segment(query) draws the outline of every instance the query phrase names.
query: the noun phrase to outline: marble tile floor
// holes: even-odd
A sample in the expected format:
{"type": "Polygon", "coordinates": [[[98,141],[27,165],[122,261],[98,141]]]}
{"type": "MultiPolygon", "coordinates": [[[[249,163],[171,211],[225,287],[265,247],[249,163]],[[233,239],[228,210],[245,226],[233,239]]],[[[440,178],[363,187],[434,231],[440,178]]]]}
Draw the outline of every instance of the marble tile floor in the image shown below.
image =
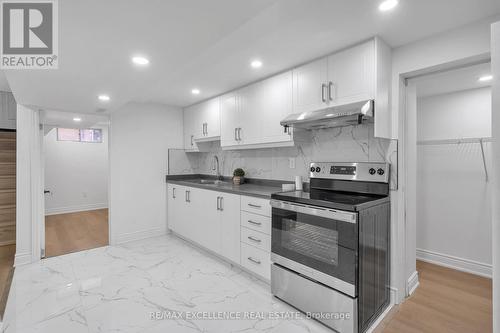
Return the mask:
{"type": "Polygon", "coordinates": [[[168,235],[117,246],[108,246],[46,259],[36,263],[16,268],[1,332],[7,333],[58,332],[143,332],[147,333],[164,332],[287,332],[333,332],[324,326],[301,315],[289,319],[281,317],[296,314],[297,310],[270,295],[269,286],[239,269],[235,268],[173,236],[168,235]],[[244,316],[239,320],[223,318],[208,320],[202,316],[224,316],[244,316]]]}

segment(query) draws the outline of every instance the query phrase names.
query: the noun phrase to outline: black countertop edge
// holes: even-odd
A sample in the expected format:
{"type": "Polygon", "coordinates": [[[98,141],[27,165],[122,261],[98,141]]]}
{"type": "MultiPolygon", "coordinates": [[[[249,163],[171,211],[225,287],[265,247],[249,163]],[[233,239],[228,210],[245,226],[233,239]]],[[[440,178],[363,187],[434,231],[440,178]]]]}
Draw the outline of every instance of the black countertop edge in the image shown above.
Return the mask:
{"type": "MultiPolygon", "coordinates": [[[[216,191],[250,196],[270,199],[272,193],[277,193],[282,191],[281,184],[293,184],[293,181],[286,181],[252,178],[245,178],[245,183],[241,185],[225,186],[216,186],[209,184],[205,184],[190,182],[190,180],[199,179],[208,179],[215,180],[218,178],[214,175],[198,174],[189,174],[185,175],[166,175],[166,182],[185,186],[211,190],[216,191]]],[[[232,178],[224,176],[222,180],[225,182],[231,182],[232,178]]]]}
{"type": "MultiPolygon", "coordinates": [[[[281,187],[282,184],[294,184],[294,181],[278,180],[267,179],[253,178],[248,178],[244,177],[244,184],[250,184],[264,186],[277,187],[281,187]]],[[[213,175],[201,174],[185,174],[181,175],[166,175],[166,181],[178,181],[196,179],[204,179],[217,180],[217,176],[213,175]]],[[[232,177],[222,176],[222,180],[228,182],[232,181],[232,177]]]]}

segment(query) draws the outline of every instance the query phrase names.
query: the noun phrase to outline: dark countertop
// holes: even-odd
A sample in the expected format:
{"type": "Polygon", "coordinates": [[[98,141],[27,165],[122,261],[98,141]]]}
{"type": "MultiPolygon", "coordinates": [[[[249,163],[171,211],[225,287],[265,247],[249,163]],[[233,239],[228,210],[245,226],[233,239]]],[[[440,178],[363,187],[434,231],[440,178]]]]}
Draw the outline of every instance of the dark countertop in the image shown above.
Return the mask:
{"type": "Polygon", "coordinates": [[[217,176],[198,174],[193,174],[189,175],[166,175],[166,182],[179,185],[223,192],[236,194],[263,198],[270,199],[272,194],[275,193],[282,192],[281,184],[294,184],[290,181],[283,181],[249,178],[245,178],[245,183],[241,185],[233,185],[231,177],[223,177],[222,182],[218,184],[211,184],[201,183],[202,180],[217,180],[217,176]]]}

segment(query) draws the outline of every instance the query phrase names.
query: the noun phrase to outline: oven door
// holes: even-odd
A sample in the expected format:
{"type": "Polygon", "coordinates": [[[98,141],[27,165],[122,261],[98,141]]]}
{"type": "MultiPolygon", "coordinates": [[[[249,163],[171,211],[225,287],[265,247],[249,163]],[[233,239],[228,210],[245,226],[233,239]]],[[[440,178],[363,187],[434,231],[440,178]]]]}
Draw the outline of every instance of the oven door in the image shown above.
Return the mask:
{"type": "Polygon", "coordinates": [[[273,262],[338,290],[353,297],[357,297],[357,262],[358,234],[357,213],[334,210],[315,206],[311,206],[276,200],[271,200],[272,210],[272,251],[271,258],[273,262]]]}

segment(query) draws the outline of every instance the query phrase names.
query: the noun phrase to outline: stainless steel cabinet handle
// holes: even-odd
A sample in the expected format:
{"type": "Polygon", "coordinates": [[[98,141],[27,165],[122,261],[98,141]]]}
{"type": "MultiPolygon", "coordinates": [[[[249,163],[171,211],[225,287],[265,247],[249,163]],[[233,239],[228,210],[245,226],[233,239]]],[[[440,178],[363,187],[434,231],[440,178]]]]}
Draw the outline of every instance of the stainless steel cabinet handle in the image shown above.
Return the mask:
{"type": "Polygon", "coordinates": [[[257,264],[261,264],[261,261],[253,258],[252,257],[248,257],[247,259],[252,262],[256,263],[257,264]]]}
{"type": "Polygon", "coordinates": [[[238,140],[241,141],[241,128],[238,128],[238,140]]]}
{"type": "Polygon", "coordinates": [[[217,197],[217,210],[220,210],[220,202],[219,204],[220,200],[220,197],[217,197]]]}
{"type": "Polygon", "coordinates": [[[187,190],[185,193],[185,200],[186,202],[190,202],[190,191],[187,190]]]}
{"type": "Polygon", "coordinates": [[[191,135],[191,146],[195,145],[194,144],[193,142],[194,136],[194,135],[191,135]]]}
{"type": "Polygon", "coordinates": [[[255,225],[258,225],[259,226],[263,224],[261,222],[257,222],[250,220],[248,220],[248,223],[255,225]]]}
{"type": "Polygon", "coordinates": [[[220,210],[223,211],[224,210],[223,203],[223,197],[220,197],[220,210]]]}
{"type": "Polygon", "coordinates": [[[330,81],[328,85],[328,92],[329,100],[332,101],[333,101],[332,92],[333,90],[332,89],[334,86],[333,82],[330,81]]]}
{"type": "Polygon", "coordinates": [[[175,200],[176,196],[175,194],[176,188],[173,188],[172,191],[172,196],[175,200]]]}
{"type": "Polygon", "coordinates": [[[249,203],[248,206],[255,208],[261,208],[262,206],[249,203]]]}
{"type": "Polygon", "coordinates": [[[235,128],[234,133],[234,137],[235,141],[238,141],[237,134],[238,128],[235,128]]]}
{"type": "Polygon", "coordinates": [[[324,82],[321,86],[321,96],[322,102],[326,102],[325,93],[326,84],[325,86],[324,82]]]}
{"type": "Polygon", "coordinates": [[[259,243],[262,241],[259,239],[255,238],[251,236],[248,236],[247,238],[252,241],[255,242],[259,243]]]}
{"type": "Polygon", "coordinates": [[[207,137],[208,133],[208,123],[205,123],[205,134],[207,137]]]}

